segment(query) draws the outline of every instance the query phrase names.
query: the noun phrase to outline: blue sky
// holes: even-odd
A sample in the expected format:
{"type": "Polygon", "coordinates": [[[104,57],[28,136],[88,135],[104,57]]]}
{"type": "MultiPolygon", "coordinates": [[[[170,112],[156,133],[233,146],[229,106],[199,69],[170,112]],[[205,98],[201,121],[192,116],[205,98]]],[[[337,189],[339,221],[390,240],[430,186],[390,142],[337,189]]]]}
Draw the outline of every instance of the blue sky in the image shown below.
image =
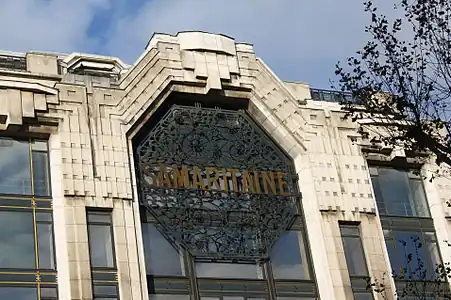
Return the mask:
{"type": "Polygon", "coordinates": [[[334,65],[339,60],[343,60],[363,45],[365,36],[363,27],[369,19],[364,13],[361,0],[217,0],[0,0],[0,50],[24,52],[32,50],[51,51],[67,53],[74,52],[83,52],[117,56],[127,63],[132,63],[139,57],[153,32],[174,33],[185,30],[199,30],[222,33],[232,36],[239,42],[253,43],[257,55],[265,61],[282,80],[307,82],[314,87],[325,88],[330,87],[329,80],[334,78],[334,65]]]}

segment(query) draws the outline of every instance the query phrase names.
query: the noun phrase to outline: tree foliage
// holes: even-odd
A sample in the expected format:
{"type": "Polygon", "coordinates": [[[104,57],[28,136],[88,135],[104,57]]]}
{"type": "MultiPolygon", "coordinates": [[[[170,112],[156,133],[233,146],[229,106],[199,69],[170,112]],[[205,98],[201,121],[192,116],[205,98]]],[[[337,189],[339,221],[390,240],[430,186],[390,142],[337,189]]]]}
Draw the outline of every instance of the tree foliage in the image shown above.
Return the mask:
{"type": "MultiPolygon", "coordinates": [[[[418,237],[413,237],[409,240],[401,240],[397,242],[404,248],[403,265],[399,270],[395,270],[397,266],[392,266],[394,269],[392,276],[396,283],[396,288],[395,295],[396,299],[417,300],[440,300],[451,299],[450,287],[448,281],[451,280],[451,262],[440,263],[440,262],[434,266],[429,266],[425,254],[430,255],[418,237]],[[411,244],[408,248],[406,244],[411,244]],[[410,252],[408,249],[414,249],[410,252]]],[[[373,291],[384,299],[392,299],[391,295],[387,295],[387,279],[386,274],[381,278],[374,279],[370,278],[367,279],[367,288],[373,291]]],[[[447,243],[449,247],[451,244],[447,243]]]]}
{"type": "Polygon", "coordinates": [[[376,125],[384,125],[386,134],[380,137],[381,141],[390,145],[400,146],[416,152],[430,151],[434,153],[437,164],[444,163],[451,165],[451,0],[401,0],[394,7],[395,13],[402,16],[392,20],[381,12],[372,1],[364,2],[365,10],[371,17],[371,21],[365,30],[370,37],[362,49],[344,63],[338,63],[336,67],[339,88],[343,91],[352,92],[356,101],[345,103],[346,109],[353,120],[369,120],[376,125]]]}

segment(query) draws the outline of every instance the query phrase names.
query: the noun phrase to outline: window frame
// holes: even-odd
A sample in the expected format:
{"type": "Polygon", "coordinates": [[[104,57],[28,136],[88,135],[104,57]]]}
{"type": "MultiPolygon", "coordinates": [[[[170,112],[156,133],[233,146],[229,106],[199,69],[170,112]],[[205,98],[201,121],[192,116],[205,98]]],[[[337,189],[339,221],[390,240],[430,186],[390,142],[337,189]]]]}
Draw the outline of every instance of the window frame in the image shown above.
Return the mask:
{"type": "Polygon", "coordinates": [[[120,300],[118,277],[114,232],[113,215],[111,209],[103,209],[88,207],[86,207],[86,227],[88,238],[89,258],[91,269],[92,293],[93,299],[112,299],[120,300]],[[113,266],[111,267],[98,267],[92,265],[92,257],[91,252],[92,238],[90,234],[90,225],[99,226],[108,226],[111,240],[111,251],[113,266]],[[115,287],[116,294],[95,294],[95,287],[108,287],[115,287]],[[91,220],[90,216],[100,216],[107,217],[108,221],[98,220],[91,220]]]}
{"type": "Polygon", "coordinates": [[[12,211],[31,214],[33,227],[31,232],[33,236],[34,268],[27,269],[11,268],[6,269],[4,268],[0,269],[2,276],[0,276],[0,282],[2,287],[17,288],[32,288],[36,290],[37,299],[47,300],[50,299],[58,299],[57,267],[54,219],[52,205],[52,191],[50,165],[50,154],[48,140],[44,138],[24,137],[16,137],[0,134],[0,140],[10,140],[28,143],[28,163],[30,182],[30,194],[22,194],[0,193],[0,211],[11,212],[12,211]],[[42,195],[36,195],[35,186],[35,177],[33,171],[34,165],[33,160],[33,154],[36,150],[32,149],[35,140],[45,144],[45,150],[38,151],[46,154],[46,189],[48,189],[48,194],[42,195]],[[52,246],[50,252],[51,257],[53,264],[52,268],[42,268],[39,248],[40,242],[38,227],[39,224],[48,224],[50,229],[52,246]],[[51,217],[44,220],[38,219],[39,213],[46,213],[51,217]],[[56,296],[46,297],[43,293],[47,289],[56,296]]]}
{"type": "Polygon", "coordinates": [[[374,193],[376,206],[378,210],[378,214],[381,216],[385,216],[419,218],[431,218],[431,213],[426,192],[424,186],[424,182],[420,175],[416,175],[412,173],[416,172],[421,173],[419,169],[414,169],[393,167],[382,165],[375,164],[369,166],[368,171],[369,172],[372,189],[374,193]],[[411,207],[413,206],[412,213],[415,209],[415,214],[408,215],[404,214],[404,215],[395,214],[388,212],[387,203],[382,193],[382,188],[381,188],[379,171],[380,169],[395,170],[401,172],[405,174],[405,180],[407,191],[407,198],[411,207]],[[418,206],[415,202],[416,200],[413,193],[411,183],[414,181],[418,181],[421,185],[422,190],[424,197],[424,203],[426,210],[424,216],[419,215],[417,210],[418,206]],[[381,212],[379,205],[383,205],[384,212],[381,212]],[[381,199],[378,199],[378,194],[380,194],[381,199]],[[377,186],[374,180],[377,180],[377,186]]]}
{"type": "Polygon", "coordinates": [[[351,288],[355,299],[356,294],[370,294],[372,299],[374,299],[374,296],[372,292],[362,288],[362,280],[365,280],[370,277],[369,272],[368,263],[362,238],[361,229],[361,222],[338,222],[340,234],[341,239],[343,248],[343,254],[345,257],[345,261],[347,266],[348,274],[351,284],[351,288]],[[345,238],[349,238],[358,239],[362,258],[366,274],[351,274],[349,267],[348,255],[346,255],[345,238]],[[357,231],[355,233],[345,233],[343,229],[350,228],[357,231]]]}

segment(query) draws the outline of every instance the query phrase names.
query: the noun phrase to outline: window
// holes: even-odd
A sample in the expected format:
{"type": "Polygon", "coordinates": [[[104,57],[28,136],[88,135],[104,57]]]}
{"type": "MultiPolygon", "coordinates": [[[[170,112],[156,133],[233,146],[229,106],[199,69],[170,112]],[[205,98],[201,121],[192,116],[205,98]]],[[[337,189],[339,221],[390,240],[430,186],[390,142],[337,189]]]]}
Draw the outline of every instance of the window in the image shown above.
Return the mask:
{"type": "Polygon", "coordinates": [[[183,259],[179,253],[157,229],[153,223],[142,223],[142,230],[147,274],[166,276],[181,276],[185,275],[183,264],[183,259]]]}
{"type": "Polygon", "coordinates": [[[406,290],[403,287],[408,281],[409,285],[427,287],[437,279],[435,272],[436,264],[441,262],[440,255],[438,250],[433,221],[430,216],[422,180],[417,171],[400,170],[383,167],[372,167],[370,171],[377,204],[379,211],[387,249],[398,293],[406,290]]]}
{"type": "Polygon", "coordinates": [[[370,168],[370,172],[379,213],[380,215],[395,216],[429,217],[430,216],[421,177],[411,172],[388,168],[376,167],[378,168],[370,168]]]}
{"type": "Polygon", "coordinates": [[[345,256],[348,270],[350,276],[368,276],[368,272],[366,264],[365,257],[364,253],[358,225],[345,225],[341,224],[340,228],[345,256]]]}
{"type": "Polygon", "coordinates": [[[263,279],[263,272],[261,267],[257,265],[253,264],[237,263],[218,263],[196,262],[196,272],[198,277],[223,278],[228,278],[255,279],[263,279]]]}
{"type": "Polygon", "coordinates": [[[94,300],[113,299],[119,299],[116,264],[114,250],[114,244],[111,212],[104,211],[88,210],[87,213],[89,247],[91,266],[91,270],[93,286],[93,296],[94,300]]]}
{"type": "Polygon", "coordinates": [[[17,140],[1,137],[0,140],[0,157],[2,158],[0,164],[0,173],[8,176],[0,176],[0,194],[17,195],[25,195],[50,196],[49,180],[48,157],[48,149],[46,141],[36,140],[17,140]]]}
{"type": "Polygon", "coordinates": [[[54,245],[52,203],[50,196],[50,183],[48,163],[48,150],[46,141],[29,139],[19,140],[4,137],[0,137],[0,271],[3,275],[0,281],[0,299],[48,300],[57,298],[56,267],[54,245]],[[46,274],[40,277],[39,274],[46,274]]]}
{"type": "Polygon", "coordinates": [[[340,224],[340,229],[344,251],[348,271],[351,281],[351,286],[353,290],[355,300],[373,299],[372,294],[362,290],[359,284],[361,280],[367,278],[369,274],[368,273],[365,256],[360,234],[359,225],[355,224],[340,224]]]}
{"type": "Polygon", "coordinates": [[[310,279],[308,264],[307,262],[303,236],[301,231],[288,231],[279,239],[273,247],[270,256],[272,271],[275,279],[310,279]]]}
{"type": "Polygon", "coordinates": [[[384,230],[384,234],[391,265],[394,273],[399,278],[411,278],[417,280],[435,280],[435,266],[441,262],[437,244],[434,232],[421,232],[393,229],[395,230],[384,230]]]}

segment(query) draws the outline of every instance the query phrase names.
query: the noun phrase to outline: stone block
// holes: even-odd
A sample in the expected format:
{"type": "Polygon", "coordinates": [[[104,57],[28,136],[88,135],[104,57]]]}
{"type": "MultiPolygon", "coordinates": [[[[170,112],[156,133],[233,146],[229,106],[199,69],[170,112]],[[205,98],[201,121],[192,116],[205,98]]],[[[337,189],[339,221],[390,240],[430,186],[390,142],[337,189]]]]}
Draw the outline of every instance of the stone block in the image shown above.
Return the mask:
{"type": "Polygon", "coordinates": [[[7,89],[7,96],[9,115],[8,122],[9,124],[20,125],[22,124],[22,105],[21,94],[20,90],[12,89],[7,89]]]}
{"type": "Polygon", "coordinates": [[[58,69],[57,56],[55,55],[43,53],[36,53],[30,52],[26,54],[27,67],[27,71],[33,73],[43,74],[50,75],[58,75],[58,69]]]}
{"type": "Polygon", "coordinates": [[[22,107],[22,113],[23,117],[27,117],[32,118],[35,116],[35,110],[33,97],[33,93],[31,92],[21,91],[22,107]]]}

